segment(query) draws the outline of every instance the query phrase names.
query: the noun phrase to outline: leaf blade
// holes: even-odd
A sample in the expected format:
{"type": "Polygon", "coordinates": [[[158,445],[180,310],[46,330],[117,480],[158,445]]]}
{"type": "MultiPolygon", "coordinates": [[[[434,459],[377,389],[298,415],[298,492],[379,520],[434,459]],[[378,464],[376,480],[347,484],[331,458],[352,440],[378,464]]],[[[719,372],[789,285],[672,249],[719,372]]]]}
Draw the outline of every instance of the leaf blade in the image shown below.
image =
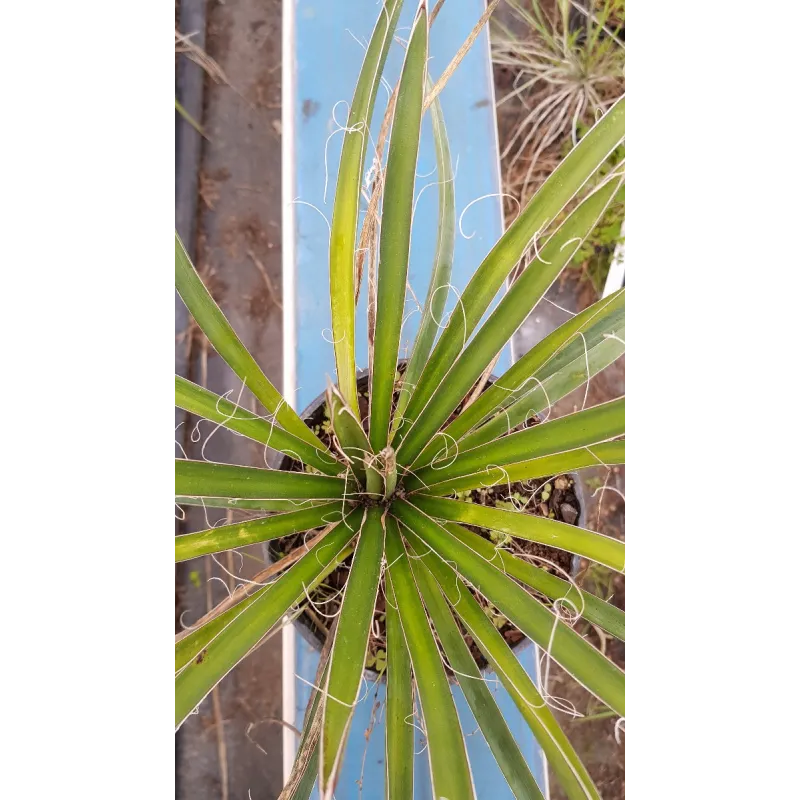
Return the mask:
{"type": "Polygon", "coordinates": [[[611,537],[559,521],[520,511],[513,511],[471,503],[419,494],[411,501],[418,508],[433,518],[460,523],[502,532],[512,536],[543,544],[576,554],[620,572],[624,572],[625,548],[624,543],[611,537]]]}
{"type": "Polygon", "coordinates": [[[527,460],[500,467],[490,466],[480,471],[407,491],[439,496],[456,491],[462,491],[562,474],[589,467],[625,464],[625,440],[616,440],[592,446],[527,460]]]}
{"type": "Polygon", "coordinates": [[[328,475],[337,476],[342,470],[342,465],[335,460],[328,450],[319,450],[307,442],[220,396],[176,374],[175,379],[175,403],[177,407],[216,423],[286,455],[300,458],[303,462],[328,475]]]}
{"type": "Polygon", "coordinates": [[[175,673],[179,671],[200,654],[213,639],[234,619],[247,607],[253,603],[269,586],[264,586],[236,605],[194,630],[190,631],[188,635],[175,642],[175,673]]]}
{"type": "Polygon", "coordinates": [[[418,470],[406,484],[409,490],[431,482],[440,482],[479,471],[489,466],[500,467],[521,461],[591,446],[621,436],[624,432],[625,399],[619,398],[503,437],[459,453],[449,464],[441,468],[433,466],[418,470]]]}
{"type": "MultiPolygon", "coordinates": [[[[448,137],[440,101],[437,95],[431,106],[431,115],[439,191],[437,240],[430,280],[420,324],[398,393],[398,400],[392,423],[392,437],[400,422],[414,387],[430,354],[447,299],[447,293],[441,290],[450,284],[455,246],[455,193],[454,178],[448,137]]],[[[433,83],[428,76],[429,92],[433,83]]]]}
{"type": "MultiPolygon", "coordinates": [[[[617,319],[624,316],[625,289],[621,289],[607,298],[602,299],[568,321],[544,338],[526,353],[490,386],[444,430],[450,436],[458,441],[498,409],[506,406],[511,395],[535,377],[543,382],[552,372],[550,365],[570,342],[574,341],[583,333],[590,339],[589,330],[596,328],[604,333],[613,333],[617,319]]],[[[435,442],[425,449],[415,464],[429,464],[437,448],[435,442]]]]}
{"type": "Polygon", "coordinates": [[[387,447],[398,352],[405,302],[417,158],[419,146],[428,49],[428,26],[427,7],[422,3],[415,17],[400,78],[385,175],[385,197],[392,199],[383,205],[380,238],[380,259],[377,281],[377,318],[370,381],[370,444],[377,453],[387,447]]]}
{"type": "MultiPolygon", "coordinates": [[[[624,344],[616,338],[607,338],[590,347],[581,341],[575,342],[578,347],[570,347],[561,355],[568,356],[574,354],[575,358],[517,396],[518,392],[512,393],[509,397],[513,402],[499,414],[465,437],[459,444],[466,449],[471,449],[496,439],[523,422],[544,411],[549,415],[551,406],[574,389],[587,383],[587,373],[589,379],[608,366],[624,353],[624,344]]],[[[617,331],[624,335],[624,326],[617,331]]]]}
{"type": "Polygon", "coordinates": [[[361,183],[369,137],[365,135],[369,128],[382,72],[402,5],[402,0],[387,0],[373,30],[354,93],[344,137],[332,214],[329,261],[332,328],[337,375],[341,393],[354,411],[358,409],[355,352],[355,244],[361,183]]]}
{"type": "MultiPolygon", "coordinates": [[[[317,780],[319,760],[319,740],[320,732],[317,726],[321,726],[321,695],[320,691],[315,691],[310,702],[303,727],[303,734],[298,744],[298,748],[289,782],[282,790],[277,800],[310,800],[313,788],[317,780]]],[[[327,668],[322,677],[322,682],[326,681],[327,673],[327,668]]]]}
{"type": "Polygon", "coordinates": [[[386,541],[387,574],[395,598],[406,643],[408,647],[427,736],[432,785],[434,798],[475,799],[469,763],[460,724],[445,672],[409,565],[408,558],[394,517],[388,517],[386,541]]]}
{"type": "Polygon", "coordinates": [[[535,737],[570,800],[581,800],[586,797],[601,800],[589,774],[540,693],[497,629],[493,625],[475,599],[450,565],[435,554],[424,541],[411,530],[407,530],[407,537],[416,557],[426,565],[433,575],[451,606],[465,625],[509,693],[535,737]]]}
{"type": "MultiPolygon", "coordinates": [[[[195,507],[251,510],[277,512],[297,510],[300,504],[296,501],[275,499],[250,499],[215,497],[211,496],[195,497],[176,494],[175,503],[178,507],[183,505],[195,507]]],[[[309,500],[304,502],[302,506],[311,506],[321,504],[325,500],[309,500]]]]}
{"type": "Polygon", "coordinates": [[[413,696],[412,667],[401,624],[395,598],[388,580],[385,585],[386,606],[387,661],[386,728],[385,749],[386,771],[386,800],[413,800],[414,748],[414,728],[408,723],[413,715],[413,696]]]}
{"type": "Polygon", "coordinates": [[[177,536],[175,544],[175,562],[185,561],[203,555],[230,550],[270,540],[293,533],[305,531],[342,520],[342,504],[335,502],[309,508],[223,526],[177,536]]]}
{"type": "Polygon", "coordinates": [[[335,632],[323,706],[323,719],[320,746],[320,786],[324,798],[331,797],[342,760],[350,724],[366,658],[370,630],[378,589],[384,545],[384,533],[380,508],[374,507],[367,510],[361,529],[335,632]]]}
{"type": "Polygon", "coordinates": [[[400,450],[406,433],[450,368],[503,283],[532,241],[548,222],[553,220],[564,206],[616,148],[624,137],[625,101],[623,96],[595,125],[548,178],[476,270],[430,357],[407,407],[404,421],[398,429],[396,436],[400,450]]]}
{"type": "Polygon", "coordinates": [[[525,634],[543,648],[578,681],[613,710],[624,716],[624,673],[616,666],[503,573],[453,537],[448,531],[410,503],[401,500],[393,506],[393,514],[416,533],[431,548],[443,558],[456,564],[458,571],[474,585],[480,587],[480,592],[525,634]]]}
{"type": "Polygon", "coordinates": [[[573,584],[499,548],[495,548],[488,540],[457,524],[444,522],[442,526],[456,538],[489,562],[499,562],[504,572],[553,600],[565,599],[575,604],[582,617],[621,641],[625,641],[625,616],[623,611],[584,589],[577,590],[573,584]]]}
{"type": "Polygon", "coordinates": [[[179,495],[261,499],[340,499],[344,497],[347,485],[343,479],[325,476],[199,461],[175,459],[175,494],[179,495]]]}
{"type": "Polygon", "coordinates": [[[326,391],[326,400],[332,424],[342,453],[349,463],[357,479],[363,486],[366,482],[368,469],[366,465],[370,462],[371,449],[368,439],[362,427],[360,419],[352,410],[336,387],[329,385],[326,391]]]}
{"type": "Polygon", "coordinates": [[[198,657],[187,665],[177,676],[175,689],[176,709],[176,727],[180,725],[228,672],[245,657],[271,627],[278,622],[288,608],[304,596],[305,588],[315,580],[351,539],[355,532],[346,524],[359,512],[355,512],[341,523],[299,560],[294,566],[281,576],[230,622],[198,657]]]}
{"type": "Polygon", "coordinates": [[[487,743],[509,786],[517,799],[544,800],[544,796],[538,786],[522,753],[480,672],[467,646],[436,581],[426,567],[416,559],[410,559],[411,568],[433,626],[438,636],[451,667],[459,679],[459,684],[487,743]]]}
{"type": "Polygon", "coordinates": [[[484,324],[478,330],[432,393],[428,402],[408,429],[397,454],[400,463],[413,463],[488,367],[570,261],[602,217],[622,182],[622,178],[608,181],[582,201],[545,243],[538,258],[533,261],[513,283],[484,324]]]}
{"type": "Polygon", "coordinates": [[[176,288],[192,316],[217,352],[269,412],[273,413],[283,428],[323,452],[325,447],[288,404],[263,372],[235,332],[197,273],[179,237],[175,232],[175,276],[176,288]]]}
{"type": "MultiPolygon", "coordinates": [[[[253,584],[249,584],[245,592],[238,590],[230,598],[233,604],[210,618],[191,628],[178,635],[175,643],[176,673],[203,650],[238,614],[251,604],[273,584],[269,581],[261,584],[258,589],[253,589],[253,584]]],[[[309,591],[327,578],[329,574],[353,552],[353,545],[347,545],[338,554],[308,586],[309,591]]],[[[257,583],[260,579],[261,572],[253,578],[257,583]]]]}

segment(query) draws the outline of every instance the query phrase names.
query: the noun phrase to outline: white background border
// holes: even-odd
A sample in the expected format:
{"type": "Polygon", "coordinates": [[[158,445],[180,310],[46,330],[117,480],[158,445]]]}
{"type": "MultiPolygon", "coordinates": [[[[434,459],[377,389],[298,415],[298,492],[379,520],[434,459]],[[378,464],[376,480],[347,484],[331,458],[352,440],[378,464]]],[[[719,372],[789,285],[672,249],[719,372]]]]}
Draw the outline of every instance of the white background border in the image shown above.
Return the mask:
{"type": "MultiPolygon", "coordinates": [[[[4,540],[4,728],[12,734],[3,759],[8,796],[51,797],[73,788],[86,797],[171,797],[173,780],[172,447],[174,143],[172,5],[153,2],[128,7],[90,1],[79,5],[13,3],[4,10],[2,326],[5,489],[4,540]]],[[[628,14],[627,254],[638,266],[627,287],[628,512],[628,798],[788,797],[793,794],[798,709],[794,570],[799,553],[793,470],[798,444],[797,376],[798,262],[797,252],[796,57],[790,38],[796,10],[791,3],[670,6],[633,1],[628,14]]]]}

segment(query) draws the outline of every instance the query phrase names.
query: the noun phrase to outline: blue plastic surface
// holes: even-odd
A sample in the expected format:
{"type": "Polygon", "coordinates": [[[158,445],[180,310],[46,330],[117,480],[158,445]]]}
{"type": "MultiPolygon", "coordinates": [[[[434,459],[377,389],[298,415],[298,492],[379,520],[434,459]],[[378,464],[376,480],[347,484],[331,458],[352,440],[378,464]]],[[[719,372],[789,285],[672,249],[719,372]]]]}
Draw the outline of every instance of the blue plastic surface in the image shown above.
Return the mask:
{"type": "MultiPolygon", "coordinates": [[[[368,42],[380,5],[373,0],[289,0],[294,3],[294,121],[295,133],[294,194],[296,199],[316,205],[329,221],[342,134],[329,135],[344,123],[365,49],[356,40],[368,42]],[[328,174],[327,198],[324,193],[326,139],[328,174]],[[336,111],[338,126],[332,119],[333,108],[341,100],[336,111]]],[[[455,187],[457,216],[474,199],[500,192],[492,84],[487,35],[484,31],[440,95],[456,172],[455,187]]],[[[314,209],[298,203],[295,209],[296,294],[296,407],[303,409],[325,388],[325,375],[335,375],[328,291],[328,225],[314,209]]],[[[336,793],[338,800],[384,796],[384,727],[382,722],[385,686],[377,687],[380,709],[372,721],[376,687],[362,685],[362,700],[356,708],[345,760],[336,793]],[[368,743],[364,731],[374,722],[368,743]]],[[[452,283],[460,293],[502,231],[501,200],[491,196],[474,204],[463,217],[463,235],[457,231],[452,283]]],[[[445,69],[486,7],[484,0],[453,0],[445,4],[431,31],[429,71],[434,79],[445,69]]],[[[513,797],[480,732],[458,686],[454,694],[465,734],[478,798],[501,800],[513,797]]],[[[435,244],[438,192],[433,184],[421,194],[414,217],[409,280],[420,301],[426,296],[435,244]]],[[[498,683],[496,698],[540,785],[544,791],[542,754],[509,696],[498,683]]],[[[429,114],[423,124],[418,176],[417,193],[436,181],[433,143],[429,114]]],[[[312,682],[317,668],[318,654],[297,635],[296,673],[312,682]]],[[[367,366],[365,292],[363,286],[357,314],[357,364],[367,366]]],[[[431,798],[427,754],[421,751],[415,762],[415,798],[431,798]]],[[[390,53],[385,73],[389,83],[394,86],[402,62],[403,48],[396,44],[390,53]]],[[[301,725],[311,689],[296,679],[296,725],[301,725]]],[[[403,330],[400,356],[413,342],[421,314],[410,314],[403,330]]],[[[418,3],[407,0],[395,35],[406,38],[418,3]]],[[[374,142],[388,99],[387,87],[380,88],[371,130],[374,142]]],[[[535,676],[535,647],[526,647],[519,657],[530,674],[535,676]]],[[[510,354],[505,351],[495,371],[503,372],[510,365],[510,354]]],[[[456,295],[450,292],[446,312],[455,307],[456,295]]],[[[409,296],[407,313],[416,307],[409,296]]],[[[425,746],[420,735],[418,750],[425,746]]]]}

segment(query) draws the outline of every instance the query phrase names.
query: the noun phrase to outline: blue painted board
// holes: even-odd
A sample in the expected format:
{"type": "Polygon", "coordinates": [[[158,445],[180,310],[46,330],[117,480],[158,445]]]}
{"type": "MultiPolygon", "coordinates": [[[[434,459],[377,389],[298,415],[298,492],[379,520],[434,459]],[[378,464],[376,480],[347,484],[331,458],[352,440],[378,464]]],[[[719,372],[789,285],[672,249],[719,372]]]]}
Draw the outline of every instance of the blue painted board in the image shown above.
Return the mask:
{"type": "MultiPolygon", "coordinates": [[[[365,48],[380,7],[374,0],[289,0],[294,4],[283,13],[294,13],[294,164],[289,166],[294,198],[317,207],[329,222],[342,134],[334,132],[344,124],[365,48]],[[326,193],[326,141],[328,181],[326,193]]],[[[488,57],[488,40],[485,30],[440,95],[454,163],[457,215],[474,199],[500,192],[491,66],[488,57]]],[[[284,300],[296,304],[296,408],[303,409],[325,388],[325,375],[335,375],[328,291],[328,224],[316,209],[296,203],[294,238],[296,265],[295,297],[284,300]]],[[[339,800],[382,797],[384,789],[384,727],[382,721],[385,688],[363,685],[336,794],[339,800]],[[381,707],[368,742],[364,735],[370,724],[376,691],[381,707]],[[356,782],[363,776],[363,784],[361,794],[356,782]]],[[[418,299],[425,300],[435,246],[438,194],[435,185],[435,158],[429,114],[423,124],[417,183],[418,200],[413,225],[409,280],[418,299]]],[[[490,196],[470,206],[463,218],[463,235],[457,231],[452,283],[460,293],[503,230],[500,198],[490,196]]],[[[444,5],[432,29],[429,69],[434,79],[444,70],[485,8],[484,0],[452,0],[444,5]]],[[[459,688],[453,690],[466,738],[478,798],[501,800],[513,797],[480,732],[459,688]]],[[[540,785],[544,787],[542,754],[509,696],[498,684],[496,698],[540,785]]],[[[313,682],[319,655],[297,634],[296,673],[313,682]]],[[[357,313],[357,364],[367,366],[365,292],[363,286],[357,313]]],[[[415,798],[430,798],[427,754],[421,751],[415,763],[415,798]]],[[[403,49],[397,44],[390,53],[384,74],[393,86],[402,64],[403,49]]],[[[296,724],[301,726],[311,688],[296,680],[296,724]]],[[[407,0],[395,35],[406,38],[418,3],[407,0]]],[[[420,321],[420,313],[412,313],[404,326],[401,347],[409,350],[420,321]]],[[[386,86],[379,91],[371,134],[374,142],[389,95],[386,86]]],[[[519,658],[531,675],[536,675],[535,648],[527,647],[519,658]]],[[[496,369],[500,373],[510,365],[510,354],[505,350],[496,369]]],[[[445,312],[454,308],[457,298],[451,291],[445,312]]],[[[409,295],[407,313],[416,307],[409,295]]]]}
{"type": "MultiPolygon", "coordinates": [[[[295,167],[294,198],[315,205],[325,217],[309,206],[296,203],[296,276],[297,407],[302,409],[324,389],[324,375],[335,375],[328,291],[328,229],[342,134],[334,132],[345,122],[364,51],[354,36],[367,42],[379,7],[373,0],[295,0],[295,167]],[[325,193],[325,151],[327,140],[328,183],[325,193]]],[[[457,169],[455,184],[457,214],[474,199],[500,191],[491,75],[484,36],[476,43],[442,92],[441,100],[450,139],[453,162],[457,169]]],[[[423,124],[418,173],[417,192],[424,189],[416,205],[408,280],[421,302],[427,291],[434,250],[438,200],[433,142],[430,119],[428,114],[423,124]]],[[[457,232],[452,282],[459,293],[502,232],[500,199],[488,198],[473,205],[463,217],[464,238],[457,232]]],[[[459,0],[445,4],[432,30],[430,72],[435,78],[445,68],[482,13],[482,0],[459,0]]],[[[367,367],[366,322],[366,292],[362,290],[357,313],[357,364],[367,367]]],[[[385,74],[390,85],[395,84],[403,60],[402,46],[396,45],[388,56],[385,74]]],[[[372,125],[373,142],[377,135],[389,95],[385,86],[379,92],[372,125]]],[[[397,36],[407,36],[417,3],[407,0],[398,25],[397,36]]],[[[414,312],[404,326],[401,351],[412,344],[421,316],[414,312]]],[[[456,297],[451,291],[445,313],[455,307],[456,297]]],[[[510,364],[506,353],[497,368],[503,370],[510,364]]],[[[409,295],[407,311],[416,307],[409,295]]]]}
{"type": "MultiPolygon", "coordinates": [[[[337,800],[354,800],[359,797],[358,784],[363,779],[363,798],[380,798],[384,792],[385,726],[383,722],[386,695],[385,684],[376,685],[363,679],[358,697],[362,699],[356,707],[346,754],[336,792],[337,800]],[[377,714],[372,716],[376,701],[380,704],[377,714]],[[372,729],[368,741],[364,735],[371,725],[372,729]]],[[[453,693],[463,732],[466,736],[467,750],[478,800],[501,798],[510,800],[514,798],[483,737],[460,687],[454,685],[453,693]]],[[[543,755],[515,704],[491,671],[486,671],[490,687],[511,731],[528,760],[537,783],[543,788],[544,768],[543,755]]],[[[424,746],[424,737],[420,733],[416,737],[417,754],[414,772],[415,800],[432,800],[428,759],[424,746]]],[[[319,662],[319,653],[298,633],[296,653],[296,672],[308,681],[313,681],[319,662]]],[[[308,683],[296,680],[295,726],[301,727],[312,690],[308,683]]],[[[536,676],[535,647],[529,646],[518,652],[521,663],[530,675],[536,676]]]]}

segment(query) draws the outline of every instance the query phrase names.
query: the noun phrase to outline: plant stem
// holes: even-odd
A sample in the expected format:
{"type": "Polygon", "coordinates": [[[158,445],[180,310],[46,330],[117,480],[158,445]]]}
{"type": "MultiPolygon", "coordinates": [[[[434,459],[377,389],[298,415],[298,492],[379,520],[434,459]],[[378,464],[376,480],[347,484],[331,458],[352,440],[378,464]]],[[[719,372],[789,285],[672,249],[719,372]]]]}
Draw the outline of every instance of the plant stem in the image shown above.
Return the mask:
{"type": "Polygon", "coordinates": [[[383,481],[381,473],[374,468],[368,467],[366,471],[366,477],[367,491],[370,495],[379,496],[383,496],[383,481]]]}
{"type": "Polygon", "coordinates": [[[397,471],[395,466],[387,470],[385,477],[385,498],[387,499],[391,497],[396,489],[397,481],[397,471]]]}

